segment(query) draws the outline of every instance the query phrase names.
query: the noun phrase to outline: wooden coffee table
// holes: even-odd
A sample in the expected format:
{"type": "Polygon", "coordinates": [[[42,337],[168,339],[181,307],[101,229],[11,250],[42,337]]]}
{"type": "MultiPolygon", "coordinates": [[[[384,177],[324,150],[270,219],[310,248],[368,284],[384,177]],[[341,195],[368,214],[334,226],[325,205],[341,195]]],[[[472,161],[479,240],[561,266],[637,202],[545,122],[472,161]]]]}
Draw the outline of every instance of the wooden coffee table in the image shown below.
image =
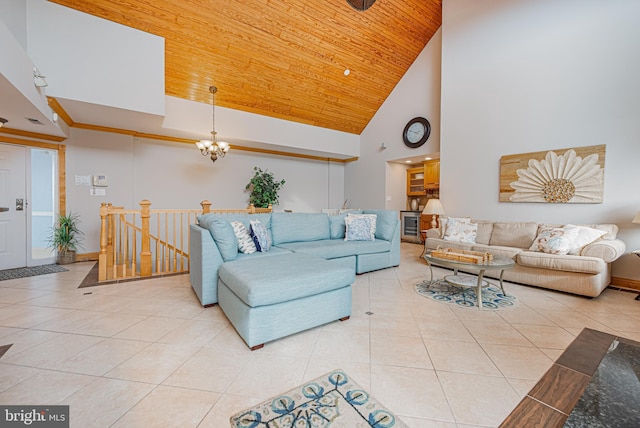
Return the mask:
{"type": "Polygon", "coordinates": [[[503,257],[495,257],[489,262],[478,264],[458,261],[433,257],[430,250],[424,254],[423,258],[425,259],[430,270],[430,277],[429,284],[433,284],[433,274],[432,265],[453,269],[454,274],[445,276],[444,279],[447,283],[460,287],[475,288],[479,308],[482,308],[482,288],[491,284],[483,278],[486,271],[491,270],[500,270],[499,284],[503,294],[506,295],[503,285],[503,275],[505,270],[512,268],[515,264],[514,260],[503,257]],[[462,275],[458,274],[458,270],[475,273],[472,275],[462,275]]]}

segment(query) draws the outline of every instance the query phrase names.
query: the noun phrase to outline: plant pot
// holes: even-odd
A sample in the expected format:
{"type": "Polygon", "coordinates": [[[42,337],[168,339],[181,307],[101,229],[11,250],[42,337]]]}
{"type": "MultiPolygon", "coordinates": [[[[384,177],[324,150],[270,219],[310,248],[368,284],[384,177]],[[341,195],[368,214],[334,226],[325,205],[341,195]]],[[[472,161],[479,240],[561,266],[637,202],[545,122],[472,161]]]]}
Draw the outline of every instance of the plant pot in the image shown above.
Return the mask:
{"type": "Polygon", "coordinates": [[[71,250],[64,252],[60,252],[56,254],[56,263],[60,265],[71,264],[76,262],[76,251],[72,250],[71,250]]]}

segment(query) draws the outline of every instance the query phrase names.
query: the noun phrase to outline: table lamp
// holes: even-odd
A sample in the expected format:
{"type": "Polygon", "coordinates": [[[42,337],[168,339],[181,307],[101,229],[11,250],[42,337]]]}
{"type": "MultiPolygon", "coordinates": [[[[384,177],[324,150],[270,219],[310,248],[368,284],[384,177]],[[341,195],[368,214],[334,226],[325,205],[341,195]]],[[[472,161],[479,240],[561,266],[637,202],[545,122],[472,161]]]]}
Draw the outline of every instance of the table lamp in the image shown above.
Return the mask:
{"type": "MultiPolygon", "coordinates": [[[[432,215],[431,225],[434,230],[437,226],[436,216],[443,215],[445,214],[443,207],[439,199],[429,199],[425,207],[422,212],[422,214],[427,215],[432,215]]],[[[639,215],[640,217],[640,212],[639,215]]]]}

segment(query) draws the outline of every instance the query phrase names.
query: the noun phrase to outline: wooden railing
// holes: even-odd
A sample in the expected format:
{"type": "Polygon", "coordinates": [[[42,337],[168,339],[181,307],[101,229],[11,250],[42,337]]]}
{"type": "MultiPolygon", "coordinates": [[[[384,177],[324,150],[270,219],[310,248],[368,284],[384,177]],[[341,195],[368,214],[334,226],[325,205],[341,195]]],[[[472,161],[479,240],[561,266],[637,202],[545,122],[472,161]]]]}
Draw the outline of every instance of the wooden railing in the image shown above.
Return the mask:
{"type": "Polygon", "coordinates": [[[106,203],[101,203],[100,214],[101,219],[99,265],[99,281],[107,281],[172,273],[183,273],[189,271],[189,226],[197,222],[198,214],[217,213],[271,213],[272,207],[256,208],[252,205],[245,209],[233,209],[211,210],[211,202],[206,200],[201,202],[201,209],[164,209],[152,210],[150,201],[142,200],[139,210],[129,210],[106,203]]]}

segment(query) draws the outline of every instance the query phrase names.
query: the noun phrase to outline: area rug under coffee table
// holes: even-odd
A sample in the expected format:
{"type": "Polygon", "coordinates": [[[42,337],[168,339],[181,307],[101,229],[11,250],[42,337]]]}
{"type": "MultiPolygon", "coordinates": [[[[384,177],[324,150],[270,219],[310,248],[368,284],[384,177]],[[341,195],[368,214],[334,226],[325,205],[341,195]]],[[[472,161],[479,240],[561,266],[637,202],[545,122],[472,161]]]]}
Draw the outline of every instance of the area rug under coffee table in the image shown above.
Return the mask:
{"type": "MultiPolygon", "coordinates": [[[[442,279],[438,279],[430,283],[430,281],[424,281],[415,285],[415,289],[419,294],[432,300],[453,305],[459,307],[477,308],[477,296],[474,288],[462,287],[453,285],[442,279]]],[[[496,286],[491,285],[482,289],[482,299],[483,309],[494,310],[515,307],[518,302],[517,298],[512,294],[506,295],[496,286]]]]}
{"type": "Polygon", "coordinates": [[[359,386],[342,370],[335,370],[283,394],[277,396],[249,409],[232,416],[230,420],[232,428],[295,428],[299,427],[328,428],[353,428],[364,427],[387,428],[409,428],[400,419],[384,407],[359,386]]]}

